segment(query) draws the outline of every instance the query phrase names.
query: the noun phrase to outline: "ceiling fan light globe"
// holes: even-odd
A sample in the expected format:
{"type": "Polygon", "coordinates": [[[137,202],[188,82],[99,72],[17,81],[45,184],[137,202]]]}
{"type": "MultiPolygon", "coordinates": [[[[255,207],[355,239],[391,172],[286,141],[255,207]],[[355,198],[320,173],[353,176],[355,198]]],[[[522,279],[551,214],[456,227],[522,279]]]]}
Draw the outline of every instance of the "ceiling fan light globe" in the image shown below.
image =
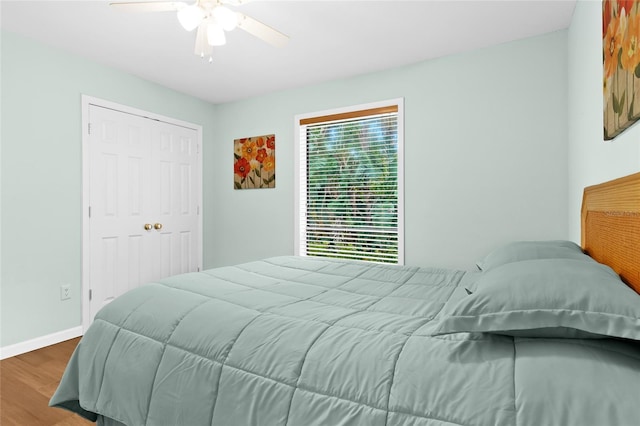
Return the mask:
{"type": "Polygon", "coordinates": [[[185,30],[191,31],[198,27],[204,18],[205,14],[203,10],[195,4],[183,8],[177,12],[177,16],[180,23],[185,30]]]}
{"type": "Polygon", "coordinates": [[[219,5],[213,9],[212,14],[216,20],[222,27],[226,31],[231,31],[237,27],[239,19],[237,13],[233,12],[228,8],[224,6],[219,5]]]}
{"type": "Polygon", "coordinates": [[[208,26],[207,31],[207,40],[209,45],[214,46],[221,46],[226,44],[226,39],[224,31],[222,26],[216,23],[213,23],[208,26]]]}
{"type": "Polygon", "coordinates": [[[212,51],[212,47],[208,44],[207,37],[207,25],[204,21],[198,28],[194,53],[202,58],[206,55],[211,55],[212,51]]]}

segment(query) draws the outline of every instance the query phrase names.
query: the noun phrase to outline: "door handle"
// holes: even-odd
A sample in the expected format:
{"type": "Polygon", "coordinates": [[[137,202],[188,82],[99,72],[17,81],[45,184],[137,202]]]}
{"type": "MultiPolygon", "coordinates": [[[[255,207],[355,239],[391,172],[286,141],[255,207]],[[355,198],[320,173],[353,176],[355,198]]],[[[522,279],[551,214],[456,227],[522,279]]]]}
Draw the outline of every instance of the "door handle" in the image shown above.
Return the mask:
{"type": "Polygon", "coordinates": [[[163,226],[161,223],[155,223],[153,227],[157,230],[161,230],[163,226]]]}
{"type": "Polygon", "coordinates": [[[148,231],[150,231],[152,229],[152,225],[147,223],[148,224],[144,224],[144,229],[148,231]]]}

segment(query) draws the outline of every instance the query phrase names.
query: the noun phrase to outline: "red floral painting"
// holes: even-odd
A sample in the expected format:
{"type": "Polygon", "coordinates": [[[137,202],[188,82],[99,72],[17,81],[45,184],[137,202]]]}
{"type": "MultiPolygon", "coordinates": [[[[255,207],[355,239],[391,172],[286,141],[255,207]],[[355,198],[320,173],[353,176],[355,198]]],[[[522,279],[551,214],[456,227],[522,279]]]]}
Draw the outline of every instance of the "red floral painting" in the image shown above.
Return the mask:
{"type": "Polygon", "coordinates": [[[638,0],[603,0],[602,5],[603,66],[604,122],[604,140],[611,140],[637,121],[640,117],[640,14],[638,0]]]}
{"type": "Polygon", "coordinates": [[[275,188],[275,134],[237,139],[234,142],[234,189],[275,188]]]}

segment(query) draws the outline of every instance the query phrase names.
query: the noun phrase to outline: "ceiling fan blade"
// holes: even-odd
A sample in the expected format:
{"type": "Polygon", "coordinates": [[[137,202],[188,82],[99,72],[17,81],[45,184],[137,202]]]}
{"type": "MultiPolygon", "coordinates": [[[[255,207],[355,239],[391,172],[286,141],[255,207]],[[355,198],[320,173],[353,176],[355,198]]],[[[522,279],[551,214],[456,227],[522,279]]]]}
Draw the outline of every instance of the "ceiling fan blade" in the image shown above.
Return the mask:
{"type": "Polygon", "coordinates": [[[238,27],[258,38],[276,47],[282,47],[286,45],[289,40],[288,36],[268,26],[267,25],[239,12],[238,15],[238,27]]]}
{"type": "Polygon", "coordinates": [[[187,4],[183,2],[147,1],[141,2],[118,2],[110,3],[110,6],[125,12],[154,12],[173,11],[177,11],[187,6],[187,4]]]}
{"type": "Polygon", "coordinates": [[[236,7],[239,6],[252,2],[254,0],[221,0],[222,3],[225,4],[236,7]]]}

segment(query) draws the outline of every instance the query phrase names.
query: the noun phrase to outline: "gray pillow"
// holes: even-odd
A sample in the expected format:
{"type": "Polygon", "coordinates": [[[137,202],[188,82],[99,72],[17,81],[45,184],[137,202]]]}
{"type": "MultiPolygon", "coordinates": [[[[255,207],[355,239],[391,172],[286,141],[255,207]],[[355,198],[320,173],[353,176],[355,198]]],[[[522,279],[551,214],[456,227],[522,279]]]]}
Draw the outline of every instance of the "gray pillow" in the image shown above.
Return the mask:
{"type": "Polygon", "coordinates": [[[615,337],[640,340],[640,295],[623,283],[615,272],[607,266],[598,263],[572,259],[543,259],[509,263],[483,273],[477,282],[477,290],[455,304],[445,306],[442,318],[436,327],[435,335],[462,332],[486,332],[524,337],[583,338],[615,337]]]}
{"type": "Polygon", "coordinates": [[[588,255],[584,254],[580,246],[570,241],[558,240],[553,240],[549,241],[518,241],[506,244],[494,250],[482,260],[478,261],[476,264],[479,269],[485,271],[501,266],[505,264],[524,260],[545,259],[562,258],[593,261],[588,255]]]}

